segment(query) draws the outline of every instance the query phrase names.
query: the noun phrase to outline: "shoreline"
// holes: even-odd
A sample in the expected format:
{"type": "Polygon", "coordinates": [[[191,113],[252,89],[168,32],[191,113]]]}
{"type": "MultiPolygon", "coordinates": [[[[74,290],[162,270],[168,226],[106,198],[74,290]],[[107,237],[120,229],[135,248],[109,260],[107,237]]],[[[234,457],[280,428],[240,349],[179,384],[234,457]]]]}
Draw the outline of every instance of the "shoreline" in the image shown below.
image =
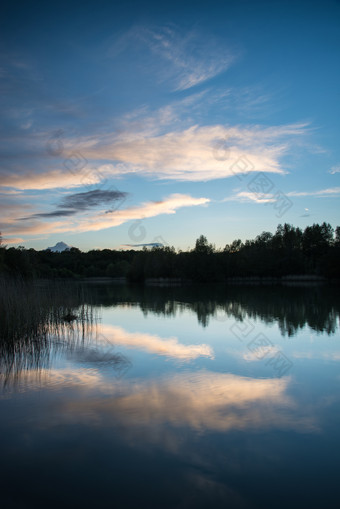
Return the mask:
{"type": "Polygon", "coordinates": [[[156,278],[147,278],[142,281],[130,281],[126,278],[122,277],[118,278],[102,277],[89,277],[78,279],[77,281],[89,283],[105,283],[141,285],[144,286],[172,286],[218,284],[229,285],[240,285],[244,284],[257,285],[283,285],[287,286],[292,285],[305,285],[340,284],[340,280],[334,278],[328,279],[324,277],[315,275],[287,275],[289,276],[275,277],[245,276],[229,277],[224,280],[216,281],[198,281],[180,278],[166,278],[162,277],[156,278]]]}

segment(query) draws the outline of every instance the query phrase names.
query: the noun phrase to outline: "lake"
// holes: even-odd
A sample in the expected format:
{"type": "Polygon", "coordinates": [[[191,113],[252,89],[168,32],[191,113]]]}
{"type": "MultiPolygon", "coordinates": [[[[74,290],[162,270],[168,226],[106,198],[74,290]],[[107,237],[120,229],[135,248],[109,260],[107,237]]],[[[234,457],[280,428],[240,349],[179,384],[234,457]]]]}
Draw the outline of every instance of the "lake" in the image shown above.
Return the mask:
{"type": "Polygon", "coordinates": [[[2,508],[192,508],[339,508],[340,438],[340,340],[339,327],[340,305],[339,288],[324,285],[258,286],[132,286],[104,283],[86,284],[85,294],[93,309],[94,318],[84,327],[69,319],[60,329],[41,339],[32,337],[24,347],[3,347],[1,351],[1,394],[0,405],[1,479],[0,504],[2,508]]]}

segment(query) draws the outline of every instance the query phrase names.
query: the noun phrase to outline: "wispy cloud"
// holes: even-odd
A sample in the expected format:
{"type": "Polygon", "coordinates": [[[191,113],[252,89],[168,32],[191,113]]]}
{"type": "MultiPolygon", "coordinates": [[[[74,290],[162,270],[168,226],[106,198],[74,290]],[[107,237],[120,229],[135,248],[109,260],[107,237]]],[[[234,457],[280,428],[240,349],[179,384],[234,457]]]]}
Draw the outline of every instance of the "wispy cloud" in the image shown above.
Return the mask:
{"type": "Polygon", "coordinates": [[[267,193],[264,197],[260,197],[255,194],[255,193],[248,191],[242,191],[238,192],[234,195],[226,198],[222,200],[223,202],[232,201],[245,202],[268,203],[273,203],[277,201],[277,198],[274,197],[274,195],[267,193]]]}
{"type": "Polygon", "coordinates": [[[63,198],[58,206],[62,210],[57,210],[49,212],[39,213],[34,214],[28,217],[20,218],[20,220],[26,220],[34,218],[40,218],[67,217],[99,206],[108,205],[113,206],[115,202],[120,202],[125,199],[128,193],[115,190],[104,190],[97,189],[80,193],[70,194],[63,198]]]}
{"type": "Polygon", "coordinates": [[[115,190],[106,190],[96,189],[90,191],[68,195],[62,200],[58,207],[67,209],[69,208],[77,210],[85,210],[99,206],[112,204],[112,202],[126,198],[128,193],[115,190]]]}
{"type": "Polygon", "coordinates": [[[68,210],[64,209],[65,210],[60,210],[50,212],[34,214],[30,216],[24,217],[17,219],[20,221],[24,220],[28,220],[36,218],[49,218],[62,217],[66,217],[71,216],[77,213],[77,211],[75,210],[68,210]]]}
{"type": "Polygon", "coordinates": [[[227,47],[225,43],[213,35],[197,30],[184,31],[173,24],[159,27],[134,26],[119,38],[114,41],[110,41],[106,53],[109,58],[114,58],[126,51],[130,59],[136,58],[136,46],[146,48],[151,52],[152,60],[148,62],[145,54],[138,53],[138,58],[147,61],[149,69],[153,69],[153,74],[162,82],[166,82],[174,90],[186,90],[205,82],[228,69],[237,57],[236,52],[227,47]]]}
{"type": "Polygon", "coordinates": [[[49,170],[42,172],[25,171],[13,172],[4,172],[1,176],[1,182],[0,187],[5,188],[13,188],[21,190],[39,190],[65,188],[65,189],[83,186],[88,180],[88,175],[91,174],[91,185],[100,184],[101,176],[94,170],[92,171],[88,168],[82,171],[76,173],[72,173],[65,169],[59,169],[49,170]]]}
{"type": "Polygon", "coordinates": [[[340,196],[340,187],[332,187],[334,188],[329,188],[321,190],[311,191],[294,191],[286,193],[288,197],[289,196],[294,197],[299,197],[310,196],[323,198],[324,197],[336,197],[340,196]]]}
{"type": "Polygon", "coordinates": [[[175,90],[185,90],[204,82],[214,77],[227,69],[231,64],[235,58],[224,44],[219,43],[215,37],[203,38],[201,33],[193,31],[182,33],[174,26],[159,29],[143,30],[140,35],[146,42],[154,53],[164,59],[171,67],[174,74],[175,86],[175,90]]]}
{"type": "Polygon", "coordinates": [[[22,238],[18,238],[14,237],[10,238],[4,237],[2,240],[2,241],[4,245],[11,244],[19,244],[24,242],[24,239],[22,238]]]}
{"type": "Polygon", "coordinates": [[[2,222],[2,231],[8,235],[23,235],[70,232],[76,233],[90,231],[97,231],[117,226],[132,220],[154,217],[163,214],[175,214],[177,210],[183,207],[188,207],[208,204],[210,200],[207,198],[194,198],[189,195],[177,194],[173,194],[161,200],[148,202],[144,203],[139,206],[131,207],[124,209],[120,209],[113,212],[101,211],[90,214],[80,214],[76,217],[70,218],[66,221],[44,222],[36,220],[38,218],[31,218],[31,222],[27,221],[23,224],[11,218],[6,222],[2,222]]]}
{"type": "Polygon", "coordinates": [[[117,120],[118,131],[93,132],[90,136],[69,136],[64,131],[61,138],[63,153],[57,157],[48,153],[48,142],[51,142],[51,132],[40,131],[17,135],[13,139],[6,139],[4,143],[4,154],[9,145],[13,160],[9,163],[6,156],[0,169],[2,189],[14,190],[72,188],[81,187],[90,177],[92,185],[99,184],[103,177],[117,177],[135,173],[144,177],[182,181],[204,181],[229,177],[244,172],[261,172],[284,173],[288,170],[283,166],[282,159],[297,142],[298,137],[304,137],[310,130],[306,124],[299,124],[265,127],[257,126],[228,126],[217,124],[201,126],[194,124],[192,117],[193,108],[196,112],[194,116],[200,117],[202,106],[213,101],[219,103],[221,95],[229,94],[229,91],[204,90],[172,102],[152,112],[145,106],[141,107],[117,120]],[[67,169],[67,160],[75,151],[80,154],[85,166],[74,172],[67,169]],[[249,163],[247,167],[243,166],[246,159],[249,163]]]}
{"type": "Polygon", "coordinates": [[[329,171],[329,173],[333,174],[340,173],[340,165],[336,165],[332,167],[331,168],[329,171]]]}
{"type": "Polygon", "coordinates": [[[168,197],[158,201],[147,202],[139,206],[116,211],[112,213],[103,213],[95,215],[90,218],[85,218],[78,223],[76,227],[76,231],[94,231],[117,226],[131,220],[153,217],[163,214],[175,214],[177,210],[183,207],[188,207],[208,204],[210,200],[207,198],[194,198],[189,195],[177,194],[173,194],[168,197]]]}
{"type": "MultiPolygon", "coordinates": [[[[243,202],[268,203],[275,203],[278,198],[274,194],[270,193],[264,193],[259,196],[259,195],[250,191],[238,191],[234,195],[227,197],[222,200],[224,202],[232,201],[243,202]]],[[[321,190],[313,191],[293,191],[285,193],[286,196],[291,197],[312,197],[321,198],[340,197],[340,187],[335,187],[321,190]]],[[[307,207],[304,214],[300,217],[310,217],[309,209],[307,207]]]]}
{"type": "Polygon", "coordinates": [[[285,173],[280,160],[286,153],[297,135],[302,135],[306,133],[306,125],[296,125],[262,128],[257,126],[244,128],[238,127],[227,127],[220,125],[200,127],[196,125],[181,131],[170,131],[165,134],[157,135],[142,131],[134,132],[128,131],[117,134],[108,135],[103,139],[83,139],[84,145],[81,152],[87,160],[98,160],[104,159],[113,163],[103,165],[98,169],[107,176],[116,177],[121,175],[134,174],[160,179],[170,179],[180,181],[204,181],[228,177],[247,172],[260,172],[285,173]]]}

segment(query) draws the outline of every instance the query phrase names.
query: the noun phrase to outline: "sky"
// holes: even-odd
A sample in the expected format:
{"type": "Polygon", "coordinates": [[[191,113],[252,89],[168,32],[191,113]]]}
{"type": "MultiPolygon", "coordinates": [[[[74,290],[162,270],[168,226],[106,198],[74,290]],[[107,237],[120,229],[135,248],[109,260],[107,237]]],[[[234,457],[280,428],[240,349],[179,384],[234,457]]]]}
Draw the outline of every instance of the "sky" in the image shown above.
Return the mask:
{"type": "Polygon", "coordinates": [[[301,228],[325,221],[335,227],[340,224],[340,2],[335,0],[313,1],[289,1],[131,2],[101,1],[86,2],[4,2],[0,22],[0,229],[5,245],[44,249],[61,241],[83,250],[140,248],[144,245],[162,244],[185,250],[194,247],[196,239],[202,234],[219,249],[237,239],[252,239],[263,231],[275,232],[278,223],[289,223],[301,228]]]}

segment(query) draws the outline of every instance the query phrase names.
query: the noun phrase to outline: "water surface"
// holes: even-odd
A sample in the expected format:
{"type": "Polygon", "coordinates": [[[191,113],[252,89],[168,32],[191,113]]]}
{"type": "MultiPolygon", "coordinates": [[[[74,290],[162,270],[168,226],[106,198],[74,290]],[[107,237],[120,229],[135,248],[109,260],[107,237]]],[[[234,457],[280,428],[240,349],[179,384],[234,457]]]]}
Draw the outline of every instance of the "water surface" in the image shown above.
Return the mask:
{"type": "Polygon", "coordinates": [[[338,508],[340,457],[340,343],[339,326],[340,302],[338,289],[324,286],[146,287],[132,287],[107,284],[90,284],[86,296],[94,307],[98,318],[83,329],[72,322],[63,324],[59,332],[24,346],[1,350],[1,395],[0,404],[1,480],[0,505],[5,508],[76,507],[117,508],[282,508],[338,508]]]}

